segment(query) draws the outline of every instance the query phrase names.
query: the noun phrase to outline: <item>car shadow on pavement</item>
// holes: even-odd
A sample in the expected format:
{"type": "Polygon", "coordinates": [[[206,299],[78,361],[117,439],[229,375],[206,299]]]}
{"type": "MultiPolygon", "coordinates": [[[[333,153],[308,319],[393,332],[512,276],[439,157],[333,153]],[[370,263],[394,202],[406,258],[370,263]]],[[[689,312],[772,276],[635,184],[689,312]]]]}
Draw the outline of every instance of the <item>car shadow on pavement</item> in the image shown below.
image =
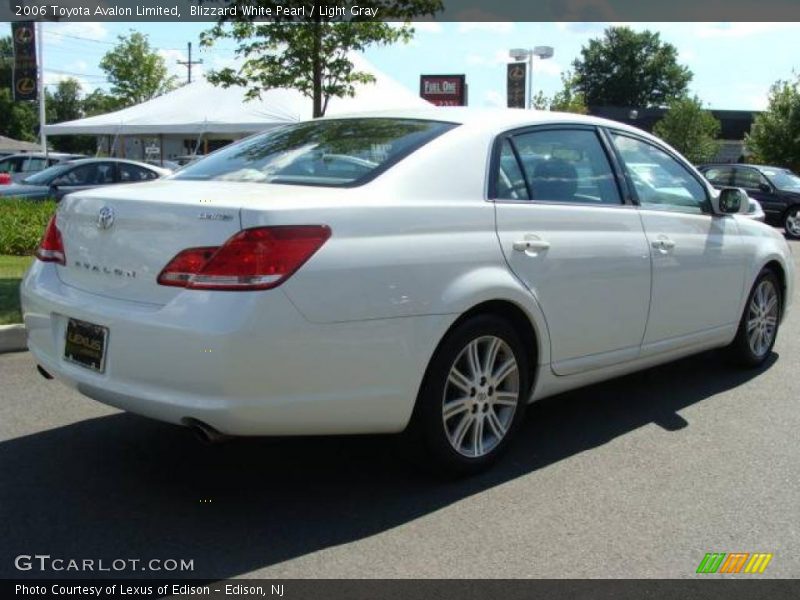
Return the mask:
{"type": "Polygon", "coordinates": [[[531,406],[516,443],[493,469],[472,479],[439,480],[405,459],[398,436],[331,438],[247,439],[212,447],[200,445],[187,430],[125,414],[96,418],[0,443],[0,577],[92,577],[92,573],[44,573],[15,571],[13,556],[38,553],[65,558],[175,558],[193,559],[195,572],[181,574],[121,572],[102,576],[228,578],[329,547],[374,535],[423,516],[462,499],[600,445],[652,422],[672,431],[688,425],[676,412],[744,383],[772,366],[775,354],[762,369],[743,371],[730,367],[718,353],[708,353],[545,400],[531,406]]]}

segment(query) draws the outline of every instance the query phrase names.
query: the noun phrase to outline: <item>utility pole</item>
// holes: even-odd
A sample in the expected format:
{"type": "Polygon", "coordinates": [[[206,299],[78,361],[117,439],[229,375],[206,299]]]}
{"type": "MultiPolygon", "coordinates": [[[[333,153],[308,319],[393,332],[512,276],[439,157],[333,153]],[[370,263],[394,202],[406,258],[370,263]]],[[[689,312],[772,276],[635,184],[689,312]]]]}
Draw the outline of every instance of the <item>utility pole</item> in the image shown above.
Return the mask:
{"type": "Polygon", "coordinates": [[[175,61],[179,64],[186,66],[188,70],[188,83],[192,83],[192,66],[196,64],[203,64],[203,60],[201,59],[194,61],[192,59],[192,43],[188,42],[188,61],[175,61]]]}

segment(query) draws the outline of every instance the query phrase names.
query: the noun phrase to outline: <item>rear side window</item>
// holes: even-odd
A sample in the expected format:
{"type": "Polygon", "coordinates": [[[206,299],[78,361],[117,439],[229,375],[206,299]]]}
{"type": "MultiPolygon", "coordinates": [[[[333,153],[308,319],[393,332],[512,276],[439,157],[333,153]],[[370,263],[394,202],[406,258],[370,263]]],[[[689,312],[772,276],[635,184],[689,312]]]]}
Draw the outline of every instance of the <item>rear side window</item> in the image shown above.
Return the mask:
{"type": "Polygon", "coordinates": [[[704,175],[712,184],[724,186],[731,185],[731,181],[733,176],[733,167],[712,167],[702,172],[704,175]]]}
{"type": "Polygon", "coordinates": [[[528,200],[529,196],[526,181],[513,150],[510,140],[506,139],[502,145],[498,168],[497,185],[496,197],[499,199],[522,200],[528,200]]]}
{"type": "Polygon", "coordinates": [[[283,184],[336,186],[358,185],[371,179],[431,140],[456,126],[451,123],[408,119],[364,118],[360,119],[320,120],[282,127],[226,148],[188,166],[175,175],[175,179],[200,180],[244,181],[283,184]]]}
{"type": "Polygon", "coordinates": [[[600,205],[621,205],[622,200],[606,154],[595,131],[582,129],[549,129],[518,134],[512,137],[512,142],[520,161],[515,172],[511,165],[513,154],[504,147],[501,153],[498,178],[497,191],[498,198],[509,198],[508,193],[504,188],[504,180],[514,181],[512,175],[519,171],[524,175],[528,187],[515,185],[512,198],[518,197],[527,198],[528,189],[532,200],[548,202],[582,203],[600,205]]]}
{"type": "Polygon", "coordinates": [[[125,163],[118,163],[119,171],[119,182],[136,182],[154,179],[157,177],[157,173],[148,169],[142,168],[138,166],[125,163]]]}
{"type": "Polygon", "coordinates": [[[26,161],[23,165],[22,172],[35,172],[43,170],[47,165],[46,159],[37,157],[33,157],[26,161]]]}

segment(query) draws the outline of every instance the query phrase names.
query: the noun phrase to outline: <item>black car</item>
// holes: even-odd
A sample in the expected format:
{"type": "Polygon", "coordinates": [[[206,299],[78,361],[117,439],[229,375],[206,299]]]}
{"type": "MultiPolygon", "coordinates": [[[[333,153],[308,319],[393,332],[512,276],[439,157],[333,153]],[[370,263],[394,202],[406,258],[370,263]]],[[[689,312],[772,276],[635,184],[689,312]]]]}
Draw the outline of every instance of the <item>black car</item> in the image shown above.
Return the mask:
{"type": "Polygon", "coordinates": [[[737,187],[745,189],[749,195],[760,203],[765,214],[767,222],[784,227],[787,237],[800,240],[800,177],[785,168],[760,165],[738,164],[707,164],[698,166],[699,171],[717,188],[728,187],[737,187]]]}

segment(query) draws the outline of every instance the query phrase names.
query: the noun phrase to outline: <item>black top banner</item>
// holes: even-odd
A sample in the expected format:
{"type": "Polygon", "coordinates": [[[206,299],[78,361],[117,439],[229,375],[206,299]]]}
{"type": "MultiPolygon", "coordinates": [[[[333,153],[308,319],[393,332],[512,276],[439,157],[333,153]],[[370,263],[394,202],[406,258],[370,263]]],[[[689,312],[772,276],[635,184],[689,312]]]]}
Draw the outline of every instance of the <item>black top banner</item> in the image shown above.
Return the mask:
{"type": "Polygon", "coordinates": [[[208,580],[104,580],[69,579],[63,580],[6,580],[0,582],[0,592],[3,598],[29,598],[61,600],[78,600],[86,598],[155,600],[161,598],[180,600],[204,600],[208,599],[245,600],[269,598],[276,600],[485,600],[499,598],[506,600],[733,600],[794,600],[800,592],[800,580],[577,580],[379,580],[293,580],[237,579],[220,581],[208,580]]]}
{"type": "Polygon", "coordinates": [[[646,2],[635,0],[436,0],[429,4],[427,13],[411,15],[407,7],[419,8],[417,2],[395,2],[391,0],[325,0],[321,1],[277,0],[46,0],[37,3],[27,0],[0,0],[0,21],[55,20],[70,22],[91,21],[203,21],[233,20],[281,21],[350,20],[470,22],[514,21],[519,22],[594,22],[709,21],[796,21],[800,15],[800,0],[727,0],[723,3],[691,0],[673,0],[669,2],[646,2]]]}
{"type": "Polygon", "coordinates": [[[20,21],[12,23],[12,38],[14,55],[13,70],[13,92],[15,101],[29,101],[36,100],[38,95],[37,74],[36,35],[36,27],[34,21],[20,21]]]}

